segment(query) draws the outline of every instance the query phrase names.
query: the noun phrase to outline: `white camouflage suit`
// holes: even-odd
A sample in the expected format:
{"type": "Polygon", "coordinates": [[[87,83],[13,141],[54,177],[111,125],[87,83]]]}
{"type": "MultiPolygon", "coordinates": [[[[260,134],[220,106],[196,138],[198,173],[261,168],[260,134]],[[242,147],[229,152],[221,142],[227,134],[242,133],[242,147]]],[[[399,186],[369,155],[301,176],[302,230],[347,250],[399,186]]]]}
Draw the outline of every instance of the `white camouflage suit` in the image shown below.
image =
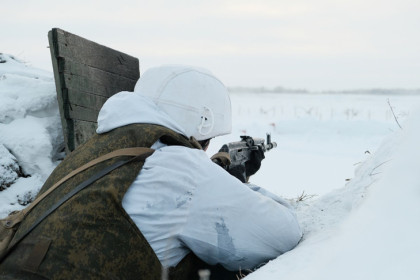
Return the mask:
{"type": "MultiPolygon", "coordinates": [[[[204,261],[213,265],[219,263],[229,270],[251,269],[292,249],[298,244],[302,235],[294,210],[286,201],[255,185],[244,184],[211,161],[203,150],[192,149],[181,146],[168,146],[158,141],[152,147],[156,152],[147,159],[141,171],[124,196],[123,207],[144,235],[164,267],[175,267],[191,250],[204,261]]],[[[193,136],[197,138],[225,134],[231,130],[231,123],[227,124],[218,131],[217,121],[208,126],[201,124],[202,131],[198,134],[193,131],[198,126],[191,117],[180,119],[173,111],[167,110],[157,100],[164,100],[162,91],[173,91],[185,87],[196,90],[191,84],[203,85],[202,79],[217,79],[205,70],[190,67],[172,66],[164,66],[146,72],[138,82],[134,92],[121,92],[109,98],[99,113],[97,133],[101,134],[121,126],[136,123],[158,124],[188,137],[193,136]],[[216,130],[215,134],[205,133],[205,129],[216,130]]],[[[213,112],[206,107],[203,114],[216,118],[217,112],[213,112]]],[[[210,94],[213,89],[211,82],[204,85],[210,94]]],[[[225,120],[230,122],[229,116],[225,120]]]]}

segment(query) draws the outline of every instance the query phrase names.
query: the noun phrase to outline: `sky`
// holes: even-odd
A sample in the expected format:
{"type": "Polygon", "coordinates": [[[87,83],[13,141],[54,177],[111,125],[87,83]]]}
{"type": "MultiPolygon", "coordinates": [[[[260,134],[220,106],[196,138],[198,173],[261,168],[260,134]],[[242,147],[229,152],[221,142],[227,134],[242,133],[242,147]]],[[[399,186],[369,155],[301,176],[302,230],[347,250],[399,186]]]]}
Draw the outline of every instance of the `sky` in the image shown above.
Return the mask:
{"type": "Polygon", "coordinates": [[[22,59],[32,66],[52,71],[47,34],[52,28],[57,27],[139,58],[141,73],[151,67],[167,64],[186,64],[208,68],[228,86],[265,87],[281,86],[286,88],[316,90],[342,90],[368,88],[400,88],[411,89],[420,88],[420,37],[418,31],[420,27],[420,1],[414,0],[270,0],[234,0],[230,1],[212,0],[156,0],[152,1],[138,0],[101,1],[85,0],[62,1],[52,0],[0,0],[0,52],[12,54],[22,59]]]}

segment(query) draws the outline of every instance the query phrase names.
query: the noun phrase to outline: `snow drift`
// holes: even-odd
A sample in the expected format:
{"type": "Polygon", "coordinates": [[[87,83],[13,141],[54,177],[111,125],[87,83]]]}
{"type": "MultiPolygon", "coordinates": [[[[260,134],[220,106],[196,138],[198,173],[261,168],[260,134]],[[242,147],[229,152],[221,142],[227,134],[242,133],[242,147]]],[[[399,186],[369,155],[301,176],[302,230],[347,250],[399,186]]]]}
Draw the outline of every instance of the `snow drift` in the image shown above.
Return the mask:
{"type": "Polygon", "coordinates": [[[63,140],[53,77],[52,73],[26,66],[23,62],[13,56],[5,54],[0,54],[0,189],[3,189],[0,193],[0,216],[4,217],[11,211],[21,209],[32,200],[56,165],[63,146],[63,140]]]}
{"type": "Polygon", "coordinates": [[[384,140],[377,152],[359,166],[355,172],[355,176],[344,188],[338,189],[310,203],[303,201],[296,204],[298,215],[304,231],[304,237],[298,247],[274,260],[245,279],[396,279],[419,279],[420,269],[416,263],[420,255],[420,242],[418,238],[420,231],[420,174],[418,170],[420,163],[420,151],[418,147],[420,136],[418,129],[420,122],[420,115],[417,114],[408,122],[403,131],[399,131],[384,140]]]}

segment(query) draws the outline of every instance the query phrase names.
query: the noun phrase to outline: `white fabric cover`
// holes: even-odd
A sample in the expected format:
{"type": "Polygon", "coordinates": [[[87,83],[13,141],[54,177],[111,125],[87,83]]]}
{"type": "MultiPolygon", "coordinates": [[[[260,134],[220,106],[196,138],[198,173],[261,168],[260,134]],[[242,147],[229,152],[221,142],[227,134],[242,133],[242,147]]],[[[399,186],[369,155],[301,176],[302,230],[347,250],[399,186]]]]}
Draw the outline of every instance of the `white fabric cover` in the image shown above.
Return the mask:
{"type": "MultiPolygon", "coordinates": [[[[295,247],[301,238],[302,234],[293,209],[286,201],[258,187],[242,183],[210,160],[204,151],[178,146],[166,146],[159,141],[152,147],[156,149],[154,154],[148,158],[139,174],[124,196],[123,207],[139,228],[157,255],[163,266],[167,267],[176,266],[190,250],[206,262],[212,264],[220,263],[229,270],[250,269],[295,247]]],[[[101,110],[98,119],[98,133],[103,133],[124,125],[135,123],[152,123],[164,126],[185,135],[183,129],[147,97],[134,93],[122,92],[110,97],[101,110]]]]}
{"type": "Polygon", "coordinates": [[[205,69],[189,66],[171,65],[152,68],[147,70],[138,81],[133,92],[149,97],[156,105],[170,116],[174,120],[184,128],[187,137],[193,136],[198,140],[203,140],[230,133],[231,131],[231,105],[229,95],[227,90],[223,83],[205,69]]]}

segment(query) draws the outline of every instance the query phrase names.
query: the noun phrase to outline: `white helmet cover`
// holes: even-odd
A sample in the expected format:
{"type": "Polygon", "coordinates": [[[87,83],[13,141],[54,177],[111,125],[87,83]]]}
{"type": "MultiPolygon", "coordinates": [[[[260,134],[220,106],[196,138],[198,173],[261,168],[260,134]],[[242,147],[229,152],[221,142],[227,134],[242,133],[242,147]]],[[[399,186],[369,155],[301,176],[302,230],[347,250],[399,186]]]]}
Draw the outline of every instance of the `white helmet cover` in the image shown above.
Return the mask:
{"type": "Polygon", "coordinates": [[[232,127],[231,108],[231,104],[228,92],[222,82],[205,69],[187,66],[173,66],[172,65],[153,68],[146,71],[138,81],[135,87],[134,92],[151,98],[159,108],[165,112],[185,130],[186,136],[192,136],[199,140],[203,140],[230,133],[232,127]]]}

